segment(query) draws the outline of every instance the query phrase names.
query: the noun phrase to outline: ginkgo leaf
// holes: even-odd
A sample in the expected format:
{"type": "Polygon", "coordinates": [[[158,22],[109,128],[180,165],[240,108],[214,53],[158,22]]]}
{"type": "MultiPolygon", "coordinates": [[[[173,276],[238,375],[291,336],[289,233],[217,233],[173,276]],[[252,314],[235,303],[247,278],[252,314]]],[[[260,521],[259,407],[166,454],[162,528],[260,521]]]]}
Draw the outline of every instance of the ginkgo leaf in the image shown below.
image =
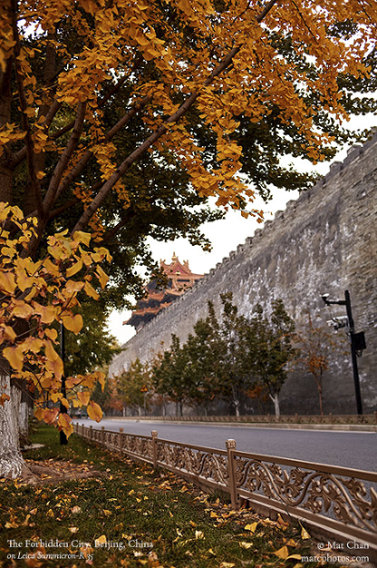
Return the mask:
{"type": "Polygon", "coordinates": [[[62,322],[65,328],[70,331],[74,332],[75,334],[79,333],[83,326],[83,320],[81,315],[79,314],[62,314],[61,317],[62,322]]]}
{"type": "Polygon", "coordinates": [[[242,541],[243,542],[239,542],[239,546],[242,548],[247,549],[251,548],[253,545],[253,543],[242,541]]]}
{"type": "Polygon", "coordinates": [[[3,356],[7,359],[11,366],[11,367],[17,371],[21,371],[23,366],[23,357],[22,350],[21,352],[19,346],[16,347],[7,347],[3,349],[3,356]]]}
{"type": "Polygon", "coordinates": [[[94,540],[95,544],[95,547],[100,547],[106,544],[107,543],[107,539],[105,535],[104,534],[94,540]]]}
{"type": "Polygon", "coordinates": [[[289,556],[289,551],[287,547],[288,546],[283,546],[278,550],[273,552],[274,554],[280,558],[285,559],[289,556]]]}
{"type": "Polygon", "coordinates": [[[82,269],[83,265],[83,262],[80,258],[78,261],[69,268],[68,268],[66,272],[66,276],[69,278],[76,274],[77,273],[82,269]]]}
{"type": "Polygon", "coordinates": [[[46,367],[52,371],[56,376],[60,378],[63,374],[64,370],[63,362],[59,356],[56,352],[51,341],[46,339],[45,343],[46,363],[46,367]]]}
{"type": "Polygon", "coordinates": [[[88,406],[87,407],[88,417],[98,422],[102,419],[102,417],[103,413],[100,407],[96,402],[92,401],[90,401],[88,406]]]}
{"type": "Polygon", "coordinates": [[[0,395],[0,405],[3,406],[5,402],[9,401],[10,400],[10,396],[4,393],[0,395]]]}
{"type": "Polygon", "coordinates": [[[90,393],[87,391],[81,391],[77,393],[77,396],[78,400],[82,406],[84,406],[88,405],[90,398],[90,393]]]}
{"type": "Polygon", "coordinates": [[[5,335],[6,336],[4,337],[12,342],[16,341],[17,335],[13,329],[13,328],[7,325],[4,325],[3,324],[2,329],[5,335]]]}
{"type": "Polygon", "coordinates": [[[97,266],[96,272],[95,272],[97,276],[101,286],[103,288],[105,287],[109,279],[109,278],[100,266],[97,266]]]}
{"type": "Polygon", "coordinates": [[[74,430],[71,418],[67,413],[62,412],[59,415],[57,423],[60,430],[62,430],[65,434],[68,439],[71,434],[72,434],[74,430]]]}
{"type": "Polygon", "coordinates": [[[245,530],[250,531],[253,535],[258,525],[258,521],[250,524],[247,524],[244,528],[245,530]]]}
{"type": "Polygon", "coordinates": [[[89,246],[91,238],[91,237],[90,233],[85,232],[81,231],[75,231],[73,234],[73,239],[78,242],[85,244],[87,246],[89,246]]]}
{"type": "Polygon", "coordinates": [[[302,525],[301,526],[301,539],[306,540],[306,539],[310,539],[311,537],[310,535],[302,525]]]}
{"type": "Polygon", "coordinates": [[[88,296],[89,296],[96,300],[99,298],[99,295],[93,287],[88,281],[85,281],[84,288],[84,290],[88,296]]]}
{"type": "Polygon", "coordinates": [[[15,301],[15,305],[13,309],[13,316],[19,318],[28,319],[33,315],[34,311],[32,307],[25,302],[21,301],[17,301],[17,304],[15,301]]]}
{"type": "Polygon", "coordinates": [[[55,319],[57,314],[57,310],[55,306],[44,306],[34,301],[33,300],[32,305],[35,313],[41,316],[41,322],[47,324],[48,324],[52,323],[55,319]]]}
{"type": "Polygon", "coordinates": [[[14,275],[10,272],[0,272],[0,288],[4,291],[9,294],[13,294],[15,292],[16,288],[16,284],[14,275]]]}

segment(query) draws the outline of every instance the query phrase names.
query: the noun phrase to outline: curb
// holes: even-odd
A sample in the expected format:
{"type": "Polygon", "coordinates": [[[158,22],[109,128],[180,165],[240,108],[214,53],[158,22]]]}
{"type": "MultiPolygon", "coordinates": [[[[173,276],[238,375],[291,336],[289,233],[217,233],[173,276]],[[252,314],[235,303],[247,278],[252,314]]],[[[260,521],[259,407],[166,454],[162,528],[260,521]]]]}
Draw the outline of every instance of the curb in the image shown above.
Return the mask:
{"type": "Polygon", "coordinates": [[[253,428],[300,430],[307,430],[357,432],[362,432],[377,433],[377,425],[357,424],[303,424],[305,423],[295,424],[257,423],[222,422],[193,420],[191,421],[169,420],[153,419],[133,417],[105,417],[106,420],[115,420],[127,422],[128,421],[151,423],[170,424],[190,425],[225,426],[253,428]]]}

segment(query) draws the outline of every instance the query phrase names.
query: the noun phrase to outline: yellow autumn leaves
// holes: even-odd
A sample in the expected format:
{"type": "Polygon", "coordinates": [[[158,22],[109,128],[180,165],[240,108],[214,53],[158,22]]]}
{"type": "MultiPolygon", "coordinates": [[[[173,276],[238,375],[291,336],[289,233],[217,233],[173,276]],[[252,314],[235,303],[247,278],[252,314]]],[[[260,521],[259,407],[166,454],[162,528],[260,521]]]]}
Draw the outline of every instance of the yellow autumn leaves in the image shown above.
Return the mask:
{"type": "MultiPolygon", "coordinates": [[[[58,334],[53,325],[60,322],[68,330],[78,334],[83,325],[82,316],[74,311],[79,305],[78,294],[82,292],[97,300],[98,293],[91,283],[94,275],[103,289],[109,279],[99,264],[104,260],[110,261],[111,257],[106,249],[97,247],[92,251],[88,250],[91,237],[87,233],[77,232],[70,238],[65,230],[48,238],[47,254],[44,259],[36,261],[22,255],[23,249],[37,236],[35,219],[25,219],[19,208],[0,202],[0,339],[3,357],[9,364],[13,377],[25,380],[34,393],[37,409],[36,416],[51,424],[57,421],[58,427],[69,435],[73,431],[68,414],[59,414],[58,409],[47,409],[45,404],[49,399],[53,403],[61,402],[65,407],[82,405],[87,406],[89,416],[98,422],[103,414],[100,407],[90,399],[90,392],[98,380],[104,388],[104,375],[99,373],[67,379],[68,394],[66,399],[61,392],[61,380],[64,373],[63,363],[56,349],[58,334]],[[73,276],[80,276],[82,280],[73,280],[73,276]]],[[[2,396],[1,403],[5,403],[8,399],[2,396]]]]}

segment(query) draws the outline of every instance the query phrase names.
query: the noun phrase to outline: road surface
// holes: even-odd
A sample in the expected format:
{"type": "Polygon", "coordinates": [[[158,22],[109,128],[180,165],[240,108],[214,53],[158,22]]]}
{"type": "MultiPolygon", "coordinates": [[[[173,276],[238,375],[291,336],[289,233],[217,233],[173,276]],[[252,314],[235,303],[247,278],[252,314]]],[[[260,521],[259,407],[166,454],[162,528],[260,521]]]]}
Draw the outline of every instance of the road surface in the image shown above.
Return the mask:
{"type": "Polygon", "coordinates": [[[372,471],[377,471],[377,432],[350,432],[306,430],[294,430],[270,428],[256,428],[245,426],[234,426],[166,423],[116,419],[103,420],[98,424],[89,419],[78,419],[77,423],[98,428],[104,426],[106,430],[118,431],[121,426],[125,432],[138,435],[150,435],[152,430],[157,430],[159,438],[214,448],[225,449],[225,440],[232,438],[236,440],[238,450],[267,455],[286,457],[308,461],[372,471]]]}

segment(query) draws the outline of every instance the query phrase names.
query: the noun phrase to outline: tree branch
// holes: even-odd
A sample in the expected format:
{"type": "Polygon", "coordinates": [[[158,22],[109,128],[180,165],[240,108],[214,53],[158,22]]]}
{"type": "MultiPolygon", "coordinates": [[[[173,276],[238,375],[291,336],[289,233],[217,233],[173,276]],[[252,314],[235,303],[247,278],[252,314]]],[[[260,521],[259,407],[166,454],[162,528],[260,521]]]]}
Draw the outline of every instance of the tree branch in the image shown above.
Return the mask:
{"type": "MultiPolygon", "coordinates": [[[[82,230],[87,224],[95,212],[101,205],[113,187],[126,171],[163,135],[167,132],[169,124],[177,122],[189,109],[200,95],[200,89],[191,94],[181,106],[154,132],[133,152],[122,162],[115,172],[103,185],[88,207],[86,208],[81,217],[76,224],[73,231],[82,230]]],[[[228,53],[217,67],[212,72],[203,85],[205,87],[210,85],[216,77],[220,75],[232,62],[234,57],[242,49],[242,44],[235,47],[228,53]]],[[[278,0],[271,0],[261,13],[256,17],[256,21],[259,23],[264,19],[278,0]]]]}
{"type": "MultiPolygon", "coordinates": [[[[91,150],[87,150],[79,161],[65,177],[60,183],[56,193],[56,199],[65,191],[72,181],[78,177],[82,173],[93,154],[91,150]]],[[[146,97],[119,120],[106,134],[104,140],[107,141],[111,140],[135,115],[142,108],[151,100],[151,97],[146,97]]],[[[100,185],[102,185],[102,181],[100,185]]]]}
{"type": "Polygon", "coordinates": [[[65,211],[69,209],[76,204],[80,202],[81,201],[77,198],[72,198],[64,204],[62,206],[58,207],[49,213],[48,220],[49,221],[58,216],[65,211]]]}
{"type": "MultiPolygon", "coordinates": [[[[60,102],[54,101],[51,105],[48,111],[43,124],[46,131],[51,124],[56,114],[62,105],[60,102]]],[[[10,160],[10,167],[14,169],[25,159],[27,152],[26,145],[18,151],[14,153],[10,160]]]]}
{"type": "MultiPolygon", "coordinates": [[[[119,79],[118,83],[102,98],[98,100],[99,104],[103,105],[117,92],[127,79],[128,78],[126,75],[119,79]]],[[[73,128],[75,121],[73,120],[62,128],[50,136],[51,139],[55,140],[62,136],[73,128]]],[[[134,64],[133,70],[139,66],[141,58],[140,56],[139,60],[135,61],[135,66],[134,64]]]]}
{"type": "Polygon", "coordinates": [[[85,115],[86,107],[86,103],[79,103],[75,123],[72,134],[65,149],[56,165],[53,173],[50,182],[44,201],[44,206],[47,212],[50,209],[55,199],[58,187],[65,170],[76,147],[82,131],[85,115]]]}
{"type": "Polygon", "coordinates": [[[136,215],[135,212],[128,209],[125,215],[122,219],[116,226],[111,229],[108,230],[103,236],[101,240],[102,245],[103,244],[108,243],[117,233],[120,229],[126,225],[126,223],[130,221],[136,215]]]}

